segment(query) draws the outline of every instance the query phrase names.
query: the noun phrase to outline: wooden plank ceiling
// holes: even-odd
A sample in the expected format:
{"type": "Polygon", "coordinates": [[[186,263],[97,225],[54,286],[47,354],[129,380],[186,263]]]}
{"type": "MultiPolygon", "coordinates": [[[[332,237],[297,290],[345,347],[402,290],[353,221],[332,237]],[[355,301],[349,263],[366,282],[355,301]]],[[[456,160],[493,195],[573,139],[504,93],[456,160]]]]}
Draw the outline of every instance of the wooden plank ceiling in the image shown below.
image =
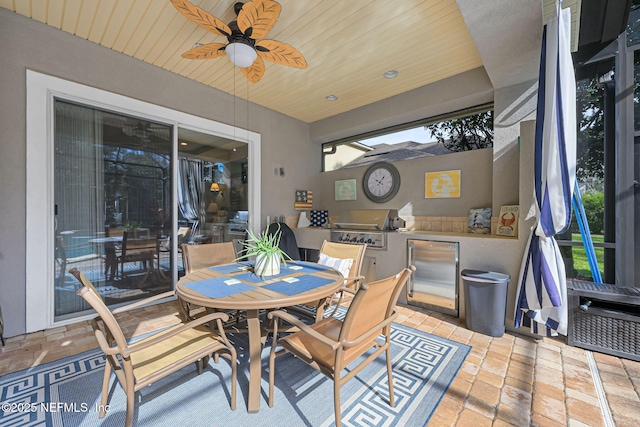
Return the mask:
{"type": "MultiPolygon", "coordinates": [[[[183,59],[180,55],[198,43],[226,43],[226,39],[203,29],[180,14],[168,0],[0,0],[0,6],[85,39],[234,95],[309,123],[332,116],[482,66],[482,62],[455,0],[330,0],[314,1],[278,0],[283,7],[279,19],[266,38],[291,44],[305,56],[309,68],[297,69],[267,62],[265,76],[255,84],[248,83],[238,68],[234,67],[226,56],[203,61],[183,59]],[[396,79],[384,79],[383,72],[394,69],[400,73],[396,79]],[[337,101],[326,101],[328,95],[338,96],[337,101]]],[[[232,0],[193,0],[192,2],[227,23],[235,19],[232,0]]],[[[553,0],[543,0],[547,11],[553,0]]],[[[580,0],[564,0],[574,4],[580,0]]]]}

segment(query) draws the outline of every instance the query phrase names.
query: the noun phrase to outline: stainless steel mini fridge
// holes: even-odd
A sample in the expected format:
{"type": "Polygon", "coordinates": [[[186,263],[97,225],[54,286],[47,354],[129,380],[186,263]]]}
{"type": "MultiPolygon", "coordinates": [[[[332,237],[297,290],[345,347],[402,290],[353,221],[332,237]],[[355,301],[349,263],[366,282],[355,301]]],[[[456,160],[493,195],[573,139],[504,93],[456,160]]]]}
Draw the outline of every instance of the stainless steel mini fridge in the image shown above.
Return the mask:
{"type": "Polygon", "coordinates": [[[407,245],[408,264],[416,266],[416,271],[411,276],[407,288],[407,304],[420,306],[458,317],[459,312],[458,303],[459,263],[459,242],[449,242],[409,239],[407,245]]]}

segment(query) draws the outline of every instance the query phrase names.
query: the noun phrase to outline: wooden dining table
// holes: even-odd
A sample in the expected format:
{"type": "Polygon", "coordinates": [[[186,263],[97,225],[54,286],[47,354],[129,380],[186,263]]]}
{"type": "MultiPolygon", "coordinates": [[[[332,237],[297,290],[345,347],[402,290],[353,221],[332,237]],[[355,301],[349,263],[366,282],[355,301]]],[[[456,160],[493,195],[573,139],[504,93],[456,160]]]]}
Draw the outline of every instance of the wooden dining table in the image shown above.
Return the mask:
{"type": "MultiPolygon", "coordinates": [[[[343,284],[344,278],[340,272],[332,268],[314,263],[298,261],[282,263],[280,274],[263,278],[253,273],[250,263],[235,263],[215,266],[195,271],[181,278],[176,285],[176,294],[181,301],[217,310],[240,310],[246,312],[249,343],[249,378],[248,413],[259,412],[261,383],[261,353],[266,329],[260,326],[259,310],[283,308],[299,304],[322,300],[338,291],[343,284]]],[[[189,313],[182,313],[188,317],[189,313]]]]}

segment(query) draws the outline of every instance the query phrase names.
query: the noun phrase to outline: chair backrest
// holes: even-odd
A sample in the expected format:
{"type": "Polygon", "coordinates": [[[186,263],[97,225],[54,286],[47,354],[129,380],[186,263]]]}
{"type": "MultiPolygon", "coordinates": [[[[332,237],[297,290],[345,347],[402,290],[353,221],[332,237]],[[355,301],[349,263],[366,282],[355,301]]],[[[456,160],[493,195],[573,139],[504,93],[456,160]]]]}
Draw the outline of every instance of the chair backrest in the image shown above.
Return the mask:
{"type": "Polygon", "coordinates": [[[55,237],[55,249],[56,249],[59,256],[60,262],[62,266],[62,270],[61,274],[64,275],[64,271],[66,270],[67,258],[66,250],[63,243],[63,237],[59,235],[55,237]]]}
{"type": "Polygon", "coordinates": [[[394,276],[365,284],[362,284],[356,293],[351,303],[345,316],[340,334],[340,341],[347,340],[352,341],[382,322],[387,319],[395,313],[395,307],[401,291],[415,268],[404,268],[402,271],[394,276]]]}
{"type": "Polygon", "coordinates": [[[215,243],[195,245],[184,244],[182,247],[183,261],[186,275],[194,271],[200,269],[215,265],[230,263],[235,261],[237,257],[233,242],[225,242],[223,243],[215,243]]]}
{"type": "Polygon", "coordinates": [[[114,237],[123,236],[124,230],[120,227],[106,227],[105,229],[105,233],[106,237],[114,237]]]}
{"type": "Polygon", "coordinates": [[[69,270],[69,273],[73,275],[83,286],[89,289],[101,300],[103,299],[97,290],[89,280],[81,271],[76,268],[73,268],[69,270]]]}
{"type": "Polygon", "coordinates": [[[367,244],[353,244],[333,242],[329,242],[325,240],[320,249],[320,253],[334,258],[343,259],[352,259],[353,261],[349,270],[349,277],[356,277],[361,275],[361,270],[367,244]]]}
{"type": "Polygon", "coordinates": [[[76,292],[96,311],[99,317],[92,322],[95,334],[103,350],[112,345],[112,340],[114,340],[121,351],[128,346],[126,338],[119,324],[93,285],[79,269],[73,267],[69,272],[84,286],[76,292]],[[98,320],[101,320],[105,330],[99,327],[98,320]]]}
{"type": "Polygon", "coordinates": [[[130,236],[128,232],[123,232],[122,249],[122,255],[125,259],[127,256],[143,254],[145,253],[154,254],[158,247],[158,243],[157,239],[153,238],[134,238],[130,236]]]}
{"type": "MultiPolygon", "coordinates": [[[[111,347],[114,340],[120,353],[124,350],[128,348],[128,344],[124,334],[120,326],[115,318],[102,299],[98,296],[84,283],[85,286],[76,292],[97,312],[98,317],[91,322],[97,339],[103,351],[107,351],[111,347]]],[[[125,364],[132,363],[126,358],[123,358],[118,361],[125,364]]]]}

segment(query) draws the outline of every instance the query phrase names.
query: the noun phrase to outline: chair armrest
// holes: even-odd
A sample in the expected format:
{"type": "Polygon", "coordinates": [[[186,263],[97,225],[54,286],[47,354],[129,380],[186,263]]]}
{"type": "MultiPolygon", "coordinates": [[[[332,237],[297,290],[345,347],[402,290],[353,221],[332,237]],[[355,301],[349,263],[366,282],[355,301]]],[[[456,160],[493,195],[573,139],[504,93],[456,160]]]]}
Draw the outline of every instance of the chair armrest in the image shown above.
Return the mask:
{"type": "Polygon", "coordinates": [[[213,320],[220,319],[224,322],[228,321],[229,317],[227,313],[220,312],[212,313],[181,325],[180,327],[171,329],[165,332],[161,332],[152,337],[151,339],[131,344],[127,349],[123,349],[122,356],[128,358],[130,354],[147,348],[179,334],[185,331],[209,322],[213,320]]]}
{"type": "Polygon", "coordinates": [[[319,333],[295,317],[286,312],[281,310],[277,310],[268,313],[268,318],[271,319],[276,318],[280,318],[290,324],[299,328],[299,331],[311,336],[332,349],[332,350],[336,350],[340,346],[339,342],[334,341],[319,333]]]}
{"type": "Polygon", "coordinates": [[[365,278],[365,277],[361,275],[359,276],[354,276],[346,277],[343,279],[347,282],[358,282],[364,280],[365,278]]]}
{"type": "Polygon", "coordinates": [[[111,311],[114,314],[116,314],[128,311],[148,304],[162,299],[174,297],[176,292],[172,290],[159,294],[153,296],[142,300],[137,301],[131,304],[117,308],[111,311]]]}
{"type": "Polygon", "coordinates": [[[376,334],[378,331],[386,326],[391,324],[393,320],[397,317],[397,313],[394,312],[391,316],[376,325],[372,328],[366,332],[362,333],[356,340],[350,341],[344,341],[342,344],[343,348],[347,349],[358,345],[364,341],[371,339],[371,335],[376,334]]]}
{"type": "Polygon", "coordinates": [[[345,286],[344,286],[337,292],[345,292],[350,294],[355,295],[357,291],[353,289],[349,288],[345,286]]]}
{"type": "Polygon", "coordinates": [[[94,330],[95,336],[102,351],[107,355],[114,355],[120,353],[121,349],[119,346],[111,347],[103,331],[99,328],[97,320],[99,318],[94,318],[92,321],[92,326],[94,330]]]}

